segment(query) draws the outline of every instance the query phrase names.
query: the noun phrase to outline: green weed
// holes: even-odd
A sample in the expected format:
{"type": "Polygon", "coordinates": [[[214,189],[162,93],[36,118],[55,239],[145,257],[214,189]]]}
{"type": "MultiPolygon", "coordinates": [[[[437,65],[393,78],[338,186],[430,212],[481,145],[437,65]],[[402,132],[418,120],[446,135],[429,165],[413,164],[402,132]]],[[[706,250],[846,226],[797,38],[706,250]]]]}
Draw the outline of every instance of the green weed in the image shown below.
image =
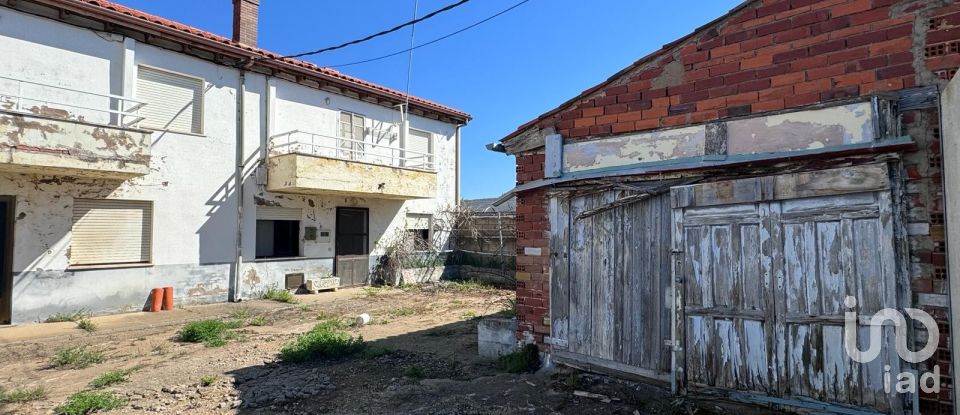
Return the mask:
{"type": "Polygon", "coordinates": [[[415,379],[422,379],[426,376],[423,368],[419,366],[411,366],[403,371],[403,376],[415,379]]]}
{"type": "Polygon", "coordinates": [[[0,403],[21,403],[43,399],[47,396],[48,392],[43,386],[36,386],[38,387],[26,388],[18,388],[8,392],[6,391],[0,390],[0,403]]]}
{"type": "Polygon", "coordinates": [[[365,345],[361,337],[355,338],[342,330],[342,321],[328,320],[317,325],[309,331],[300,335],[297,339],[281,348],[279,355],[281,362],[294,363],[323,358],[335,358],[348,356],[361,351],[365,345]]]}
{"type": "Polygon", "coordinates": [[[225,345],[228,340],[236,338],[238,334],[233,330],[242,326],[243,322],[239,320],[226,322],[218,320],[202,320],[188,323],[178,332],[178,337],[181,342],[202,343],[208,347],[219,347],[225,345]]]}
{"type": "Polygon", "coordinates": [[[527,344],[521,349],[515,352],[500,357],[497,363],[497,367],[501,370],[511,373],[535,372],[539,368],[541,364],[539,356],[539,352],[536,346],[531,344],[527,344]]]}
{"type": "Polygon", "coordinates": [[[271,300],[280,302],[294,304],[298,302],[298,301],[291,292],[285,289],[280,289],[271,287],[264,292],[262,296],[263,299],[271,300]]]}
{"type": "Polygon", "coordinates": [[[88,332],[95,332],[98,328],[96,324],[87,318],[84,318],[77,321],[77,327],[88,332]]]}
{"type": "Polygon", "coordinates": [[[107,372],[99,376],[89,383],[91,387],[98,389],[124,382],[128,380],[128,376],[133,370],[115,370],[113,371],[107,372]]]}
{"type": "Polygon", "coordinates": [[[214,384],[218,378],[218,376],[216,375],[205,375],[200,378],[200,384],[201,386],[206,387],[210,386],[214,384]]]}
{"type": "Polygon", "coordinates": [[[70,347],[57,350],[51,360],[51,366],[58,368],[64,368],[75,369],[84,368],[94,364],[102,363],[105,359],[103,352],[93,351],[88,351],[82,346],[70,347]]]}
{"type": "Polygon", "coordinates": [[[79,320],[83,319],[89,316],[90,314],[84,310],[81,309],[76,311],[68,313],[56,313],[47,317],[44,321],[45,323],[68,322],[75,322],[79,320]]]}
{"type": "Polygon", "coordinates": [[[72,395],[67,399],[65,403],[54,408],[54,412],[59,415],[83,415],[99,411],[106,411],[123,407],[127,401],[108,392],[82,391],[72,395]]]}

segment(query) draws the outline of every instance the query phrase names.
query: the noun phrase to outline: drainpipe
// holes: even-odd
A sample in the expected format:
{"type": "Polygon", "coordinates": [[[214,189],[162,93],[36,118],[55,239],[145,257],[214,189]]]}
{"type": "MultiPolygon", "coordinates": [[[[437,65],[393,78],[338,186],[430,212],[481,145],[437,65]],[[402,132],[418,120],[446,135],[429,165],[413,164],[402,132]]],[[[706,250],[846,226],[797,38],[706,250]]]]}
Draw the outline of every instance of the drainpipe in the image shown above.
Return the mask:
{"type": "Polygon", "coordinates": [[[455,205],[460,207],[461,201],[461,195],[460,191],[461,185],[461,153],[460,149],[461,131],[463,124],[457,124],[455,132],[455,150],[456,154],[455,165],[455,205]]]}
{"type": "Polygon", "coordinates": [[[234,270],[231,277],[229,294],[228,299],[231,303],[241,301],[239,285],[241,267],[243,262],[242,247],[242,226],[243,198],[244,142],[244,109],[245,81],[245,70],[239,67],[239,84],[236,102],[237,113],[236,118],[236,167],[234,179],[234,183],[237,202],[237,211],[235,254],[234,270]]]}

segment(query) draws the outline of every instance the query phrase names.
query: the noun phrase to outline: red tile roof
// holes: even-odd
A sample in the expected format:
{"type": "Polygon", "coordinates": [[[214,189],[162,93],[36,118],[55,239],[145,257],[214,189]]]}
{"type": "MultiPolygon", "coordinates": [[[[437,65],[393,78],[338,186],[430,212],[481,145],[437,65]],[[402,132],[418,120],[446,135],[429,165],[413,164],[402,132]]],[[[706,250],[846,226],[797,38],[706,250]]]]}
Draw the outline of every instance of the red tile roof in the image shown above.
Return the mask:
{"type": "MultiPolygon", "coordinates": [[[[79,3],[97,7],[109,13],[127,16],[142,20],[147,23],[163,26],[172,29],[246,51],[267,59],[259,62],[266,62],[270,60],[296,66],[315,72],[317,76],[327,79],[332,78],[348,85],[359,86],[390,98],[401,100],[406,98],[406,94],[400,91],[347,75],[335,70],[297,59],[284,58],[280,55],[263,49],[244,45],[227,38],[177,22],[105,0],[60,0],[59,3],[79,3]]],[[[410,101],[423,107],[458,118],[468,120],[472,117],[468,113],[421,98],[410,95],[410,101]]]]}

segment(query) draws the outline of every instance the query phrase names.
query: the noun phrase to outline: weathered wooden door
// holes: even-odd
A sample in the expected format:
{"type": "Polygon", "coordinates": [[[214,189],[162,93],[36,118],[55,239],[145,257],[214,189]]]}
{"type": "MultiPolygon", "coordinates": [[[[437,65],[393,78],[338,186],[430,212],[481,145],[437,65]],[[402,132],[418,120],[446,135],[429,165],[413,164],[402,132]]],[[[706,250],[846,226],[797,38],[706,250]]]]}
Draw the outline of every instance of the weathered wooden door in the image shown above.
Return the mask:
{"type": "Polygon", "coordinates": [[[671,336],[671,311],[667,298],[671,291],[670,258],[671,212],[668,193],[644,201],[609,208],[612,201],[632,195],[630,191],[610,190],[605,192],[571,198],[553,197],[551,204],[551,339],[554,357],[575,364],[657,379],[667,379],[670,371],[670,349],[665,343],[671,336]]]}
{"type": "MultiPolygon", "coordinates": [[[[791,399],[800,397],[896,412],[902,411],[901,397],[884,389],[883,367],[889,365],[895,379],[901,365],[895,350],[893,326],[882,326],[883,353],[874,361],[856,364],[843,349],[845,300],[849,296],[857,299],[861,316],[870,316],[884,308],[898,308],[898,283],[889,186],[884,167],[841,170],[835,176],[807,177],[792,175],[690,186],[674,191],[676,242],[681,260],[676,294],[682,297],[683,310],[677,321],[684,352],[682,358],[686,384],[744,391],[791,399]],[[813,186],[813,190],[796,192],[796,186],[813,186]],[[825,187],[816,188],[818,180],[832,180],[825,187]]],[[[868,349],[870,325],[858,325],[860,350],[868,349]]]]}

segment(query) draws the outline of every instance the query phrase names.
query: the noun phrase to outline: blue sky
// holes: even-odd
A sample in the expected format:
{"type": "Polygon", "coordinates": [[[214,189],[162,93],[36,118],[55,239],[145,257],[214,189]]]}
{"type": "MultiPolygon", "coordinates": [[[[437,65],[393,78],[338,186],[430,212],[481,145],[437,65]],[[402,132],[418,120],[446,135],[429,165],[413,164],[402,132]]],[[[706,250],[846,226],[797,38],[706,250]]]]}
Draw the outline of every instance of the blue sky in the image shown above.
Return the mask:
{"type": "MultiPolygon", "coordinates": [[[[485,150],[484,145],[502,138],[516,127],[598,83],[638,59],[734,8],[740,0],[532,0],[512,11],[475,28],[414,52],[411,93],[471,113],[475,119],[463,130],[462,157],[462,197],[467,198],[494,197],[510,189],[515,183],[514,158],[485,150]]],[[[355,0],[343,2],[306,0],[261,0],[259,46],[279,53],[290,54],[338,44],[390,27],[412,18],[414,0],[355,0]]],[[[232,29],[232,0],[118,0],[123,4],[229,37],[232,29]]],[[[520,0],[475,0],[416,26],[416,43],[432,40],[487,17],[514,4],[520,0]]],[[[404,30],[363,44],[307,58],[318,65],[335,65],[388,54],[409,47],[409,30],[404,30]]],[[[346,73],[401,90],[405,89],[407,74],[407,54],[375,62],[336,69],[346,73]]],[[[454,2],[449,0],[419,0],[420,15],[454,2]]]]}

